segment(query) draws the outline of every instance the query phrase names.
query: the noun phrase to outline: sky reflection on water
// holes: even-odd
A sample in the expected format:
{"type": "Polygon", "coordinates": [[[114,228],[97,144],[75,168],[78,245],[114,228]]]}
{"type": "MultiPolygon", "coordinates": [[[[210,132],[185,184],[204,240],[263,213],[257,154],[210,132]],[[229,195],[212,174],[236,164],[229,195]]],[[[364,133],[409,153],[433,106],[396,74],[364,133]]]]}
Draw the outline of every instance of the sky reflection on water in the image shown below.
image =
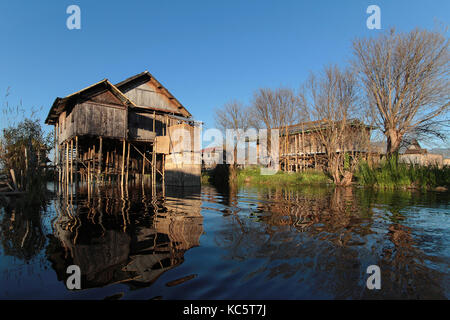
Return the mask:
{"type": "Polygon", "coordinates": [[[44,201],[40,198],[13,199],[1,205],[0,222],[1,243],[0,250],[0,299],[280,299],[340,299],[421,298],[448,299],[450,291],[448,268],[450,263],[449,193],[406,191],[386,192],[357,188],[338,189],[323,187],[305,187],[298,189],[243,188],[224,192],[208,186],[199,189],[166,189],[163,197],[161,189],[152,202],[151,189],[133,187],[123,192],[117,188],[79,189],[72,194],[56,195],[44,201]],[[82,273],[82,290],[70,291],[65,287],[66,269],[71,263],[80,266],[82,273]],[[382,275],[382,290],[367,290],[366,285],[366,268],[373,264],[380,266],[382,275]]]}

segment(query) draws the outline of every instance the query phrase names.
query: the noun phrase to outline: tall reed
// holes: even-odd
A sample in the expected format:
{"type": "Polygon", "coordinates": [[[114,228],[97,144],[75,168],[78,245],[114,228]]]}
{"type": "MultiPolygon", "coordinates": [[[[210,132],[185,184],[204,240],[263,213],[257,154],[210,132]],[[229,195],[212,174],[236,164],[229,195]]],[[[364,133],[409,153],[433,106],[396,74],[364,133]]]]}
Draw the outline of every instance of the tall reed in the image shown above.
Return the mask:
{"type": "Polygon", "coordinates": [[[368,186],[372,186],[389,189],[415,187],[416,188],[434,188],[440,186],[450,187],[450,167],[438,167],[437,165],[425,166],[414,164],[399,163],[397,157],[392,157],[383,161],[378,166],[370,167],[367,162],[362,161],[355,175],[357,182],[362,185],[368,186]]]}

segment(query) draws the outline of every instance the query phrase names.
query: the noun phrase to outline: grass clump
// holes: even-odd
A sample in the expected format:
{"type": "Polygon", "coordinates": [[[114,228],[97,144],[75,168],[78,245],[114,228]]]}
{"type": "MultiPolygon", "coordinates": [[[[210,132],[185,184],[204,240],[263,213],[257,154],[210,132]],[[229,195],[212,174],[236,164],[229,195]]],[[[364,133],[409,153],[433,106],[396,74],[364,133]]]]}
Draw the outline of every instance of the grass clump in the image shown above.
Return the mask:
{"type": "Polygon", "coordinates": [[[280,171],[273,175],[261,175],[260,167],[247,167],[249,168],[240,169],[238,173],[238,183],[241,184],[245,183],[254,184],[277,185],[283,185],[285,186],[290,185],[313,184],[325,184],[330,182],[330,179],[324,173],[320,171],[310,170],[302,172],[291,172],[291,173],[280,171]]]}
{"type": "Polygon", "coordinates": [[[381,162],[378,166],[371,167],[365,162],[361,162],[355,176],[359,184],[366,186],[372,186],[385,189],[408,188],[414,188],[429,189],[439,187],[450,187],[450,168],[448,167],[439,168],[438,166],[423,166],[403,163],[399,163],[395,157],[391,157],[391,158],[381,162]]]}

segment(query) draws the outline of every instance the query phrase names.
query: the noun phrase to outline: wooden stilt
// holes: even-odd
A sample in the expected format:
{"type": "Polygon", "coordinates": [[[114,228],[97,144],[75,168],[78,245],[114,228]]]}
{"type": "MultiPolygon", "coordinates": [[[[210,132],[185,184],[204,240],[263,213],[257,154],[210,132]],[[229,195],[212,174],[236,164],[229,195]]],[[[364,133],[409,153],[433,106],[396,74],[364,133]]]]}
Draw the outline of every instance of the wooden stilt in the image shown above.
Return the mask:
{"type": "Polygon", "coordinates": [[[128,142],[128,148],[127,161],[126,178],[126,185],[128,185],[129,170],[130,164],[129,166],[130,160],[130,142],[128,142]]]}
{"type": "Polygon", "coordinates": [[[93,145],[91,158],[92,160],[92,180],[94,183],[94,179],[96,170],[95,162],[96,164],[95,160],[96,154],[96,149],[95,142],[93,145]]]}
{"type": "Polygon", "coordinates": [[[105,168],[104,172],[105,170],[105,177],[108,177],[108,181],[110,182],[109,170],[110,162],[109,164],[110,160],[110,153],[109,150],[106,154],[106,159],[105,168]]]}
{"type": "Polygon", "coordinates": [[[101,180],[102,167],[102,163],[103,147],[103,140],[101,136],[99,139],[99,150],[98,159],[99,163],[98,164],[98,179],[101,180]]]}
{"type": "Polygon", "coordinates": [[[60,185],[62,181],[61,164],[61,152],[59,144],[58,146],[58,162],[57,166],[58,172],[58,182],[60,185]]]}
{"type": "Polygon", "coordinates": [[[76,183],[78,186],[78,173],[79,169],[78,167],[79,157],[78,140],[78,136],[76,136],[75,139],[75,159],[76,161],[75,166],[76,164],[75,171],[75,177],[76,183]]]}
{"type": "Polygon", "coordinates": [[[87,174],[86,173],[87,178],[88,188],[90,188],[91,179],[90,174],[91,167],[90,154],[91,152],[89,147],[87,156],[88,160],[87,163],[88,163],[87,174]]]}
{"type": "Polygon", "coordinates": [[[162,154],[162,182],[163,194],[163,198],[165,195],[165,154],[162,154]]]}
{"type": "Polygon", "coordinates": [[[124,178],[125,156],[126,148],[126,144],[125,140],[123,140],[123,144],[122,161],[121,178],[121,183],[122,187],[124,183],[124,178]]]}
{"type": "Polygon", "coordinates": [[[118,174],[119,170],[118,172],[118,164],[116,150],[114,147],[114,151],[112,153],[112,168],[114,172],[115,175],[118,174]]]}
{"type": "Polygon", "coordinates": [[[156,153],[155,146],[153,143],[152,158],[152,188],[154,188],[156,184],[156,153]]]}
{"type": "Polygon", "coordinates": [[[65,183],[68,188],[69,180],[69,151],[68,142],[65,142],[66,158],[66,172],[65,183]]]}
{"type": "Polygon", "coordinates": [[[144,183],[145,170],[146,160],[146,152],[145,148],[143,153],[142,168],[142,183],[144,183]]]}
{"type": "Polygon", "coordinates": [[[71,139],[70,144],[70,180],[71,186],[73,183],[73,139],[71,139]]]}

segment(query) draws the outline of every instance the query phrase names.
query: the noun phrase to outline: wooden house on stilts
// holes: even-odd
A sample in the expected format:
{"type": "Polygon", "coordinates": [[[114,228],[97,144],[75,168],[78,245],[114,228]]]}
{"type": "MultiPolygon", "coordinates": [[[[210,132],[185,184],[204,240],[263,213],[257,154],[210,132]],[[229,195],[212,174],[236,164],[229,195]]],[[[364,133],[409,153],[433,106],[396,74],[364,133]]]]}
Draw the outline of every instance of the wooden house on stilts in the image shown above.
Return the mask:
{"type": "Polygon", "coordinates": [[[278,128],[280,137],[279,144],[279,160],[280,170],[291,172],[302,171],[312,168],[317,169],[326,167],[328,160],[326,147],[323,143],[323,139],[335,139],[336,142],[330,144],[335,148],[330,152],[342,153],[346,153],[350,159],[357,157],[362,156],[367,160],[369,153],[368,146],[370,142],[370,134],[374,127],[367,125],[356,119],[348,119],[345,125],[345,129],[337,129],[343,124],[340,122],[323,119],[317,121],[303,122],[296,124],[278,128]],[[336,138],[336,134],[339,130],[344,131],[339,133],[345,139],[336,138]]]}
{"type": "Polygon", "coordinates": [[[195,128],[198,124],[184,106],[159,82],[146,70],[115,85],[105,79],[63,98],[56,98],[48,114],[46,124],[55,125],[55,163],[58,169],[59,181],[68,184],[79,181],[88,183],[114,181],[126,184],[130,181],[149,181],[154,185],[160,179],[166,184],[185,186],[200,185],[201,163],[182,163],[173,160],[177,152],[195,154],[193,148],[186,150],[173,147],[177,142],[172,139],[171,132],[181,127],[189,133],[193,141],[195,128]]]}

